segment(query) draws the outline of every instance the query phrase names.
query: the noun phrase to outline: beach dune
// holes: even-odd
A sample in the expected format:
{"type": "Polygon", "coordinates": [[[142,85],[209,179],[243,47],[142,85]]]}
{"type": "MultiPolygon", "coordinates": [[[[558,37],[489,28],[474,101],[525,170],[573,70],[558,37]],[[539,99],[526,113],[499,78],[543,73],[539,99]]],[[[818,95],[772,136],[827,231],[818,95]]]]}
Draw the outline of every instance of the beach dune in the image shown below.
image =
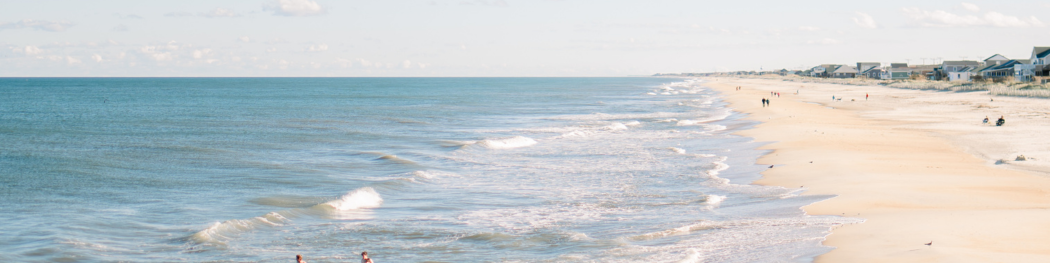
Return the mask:
{"type": "Polygon", "coordinates": [[[1050,100],[996,97],[994,102],[984,93],[952,93],[906,90],[875,86],[855,86],[803,83],[756,79],[710,78],[709,86],[722,92],[730,106],[762,124],[737,134],[770,143],[761,148],[773,150],[757,162],[776,167],[766,171],[758,184],[806,189],[806,194],[830,194],[836,197],[804,207],[808,214],[846,216],[866,219],[864,223],[837,227],[823,244],[837,248],[817,258],[816,262],[1050,262],[1050,170],[1043,158],[1050,160],[1048,136],[1038,131],[1050,131],[1050,121],[1044,116],[1015,114],[1019,112],[1050,112],[1050,100]],[[999,115],[1010,115],[1004,127],[982,124],[981,119],[987,115],[993,123],[999,115]],[[1017,154],[1032,156],[1033,160],[1012,162],[1017,154]],[[761,98],[771,98],[770,107],[761,107],[761,98]],[[780,97],[770,96],[771,92],[780,92],[780,97]],[[844,99],[832,102],[832,96],[844,99]]]}

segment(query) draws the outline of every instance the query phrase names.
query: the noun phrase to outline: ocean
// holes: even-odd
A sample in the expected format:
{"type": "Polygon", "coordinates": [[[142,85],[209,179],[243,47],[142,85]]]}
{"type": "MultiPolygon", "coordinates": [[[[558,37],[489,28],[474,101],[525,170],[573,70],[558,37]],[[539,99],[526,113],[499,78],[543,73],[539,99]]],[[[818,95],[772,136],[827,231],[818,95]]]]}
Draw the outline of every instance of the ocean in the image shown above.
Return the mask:
{"type": "Polygon", "coordinates": [[[0,78],[0,260],[34,262],[292,262],[299,253],[309,262],[356,262],[365,250],[378,262],[804,262],[833,249],[819,244],[834,226],[858,222],[848,217],[806,215],[799,207],[832,197],[800,194],[805,190],[752,185],[766,167],[754,163],[764,152],[753,139],[730,134],[755,124],[729,108],[698,79],[637,78],[0,78]]]}

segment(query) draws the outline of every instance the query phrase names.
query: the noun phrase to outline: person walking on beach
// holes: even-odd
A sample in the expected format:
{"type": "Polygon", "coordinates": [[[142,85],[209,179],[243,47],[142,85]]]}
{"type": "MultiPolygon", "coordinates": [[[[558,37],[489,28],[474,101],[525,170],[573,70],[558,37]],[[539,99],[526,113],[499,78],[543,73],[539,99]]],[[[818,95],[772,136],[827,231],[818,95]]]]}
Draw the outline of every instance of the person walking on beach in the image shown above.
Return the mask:
{"type": "Polygon", "coordinates": [[[767,103],[767,99],[763,98],[762,97],[761,104],[762,102],[762,107],[765,107],[767,103]]]}
{"type": "Polygon", "coordinates": [[[374,263],[373,260],[369,257],[367,252],[362,252],[361,254],[362,258],[361,263],[374,263]]]}
{"type": "Polygon", "coordinates": [[[865,96],[865,100],[867,101],[869,96],[866,92],[865,96]]]}

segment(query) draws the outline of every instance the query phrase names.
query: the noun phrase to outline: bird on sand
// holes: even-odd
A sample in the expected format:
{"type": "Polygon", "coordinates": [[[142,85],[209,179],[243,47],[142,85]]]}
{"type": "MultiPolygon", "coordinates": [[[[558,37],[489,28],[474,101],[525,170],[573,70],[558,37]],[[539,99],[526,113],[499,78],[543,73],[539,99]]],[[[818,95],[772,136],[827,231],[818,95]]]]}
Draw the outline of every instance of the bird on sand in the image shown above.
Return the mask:
{"type": "Polygon", "coordinates": [[[772,165],[768,168],[773,168],[775,166],[773,165],[772,165]]]}
{"type": "Polygon", "coordinates": [[[926,243],[923,245],[932,246],[932,243],[934,242],[930,241],[932,242],[926,243]]]}

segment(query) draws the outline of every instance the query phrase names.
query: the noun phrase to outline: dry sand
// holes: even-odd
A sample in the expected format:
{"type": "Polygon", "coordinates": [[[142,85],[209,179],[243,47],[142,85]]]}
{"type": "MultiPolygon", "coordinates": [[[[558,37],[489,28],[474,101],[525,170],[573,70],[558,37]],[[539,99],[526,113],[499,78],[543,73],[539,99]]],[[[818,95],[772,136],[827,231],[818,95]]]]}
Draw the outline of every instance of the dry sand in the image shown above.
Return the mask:
{"type": "Polygon", "coordinates": [[[983,92],[960,93],[908,90],[883,87],[804,83],[757,79],[709,78],[709,86],[722,92],[731,107],[762,123],[738,134],[771,143],[763,147],[774,151],[758,160],[760,164],[774,165],[757,184],[807,189],[806,194],[833,194],[837,197],[804,207],[808,214],[849,216],[866,219],[864,223],[836,228],[823,244],[838,248],[817,258],[816,262],[1050,262],[1050,130],[1050,100],[1021,98],[992,97],[983,92]],[[987,114],[992,124],[1001,114],[1006,116],[1006,125],[1002,127],[980,123],[987,114]],[[760,98],[771,98],[771,107],[761,107],[760,98]],[[1020,154],[1034,159],[1026,161],[1013,161],[1020,154]],[[770,91],[782,93],[779,98],[770,96],[770,91]],[[1007,159],[1005,163],[997,164],[998,159],[1007,159]],[[832,101],[832,95],[843,100],[832,101]]]}

